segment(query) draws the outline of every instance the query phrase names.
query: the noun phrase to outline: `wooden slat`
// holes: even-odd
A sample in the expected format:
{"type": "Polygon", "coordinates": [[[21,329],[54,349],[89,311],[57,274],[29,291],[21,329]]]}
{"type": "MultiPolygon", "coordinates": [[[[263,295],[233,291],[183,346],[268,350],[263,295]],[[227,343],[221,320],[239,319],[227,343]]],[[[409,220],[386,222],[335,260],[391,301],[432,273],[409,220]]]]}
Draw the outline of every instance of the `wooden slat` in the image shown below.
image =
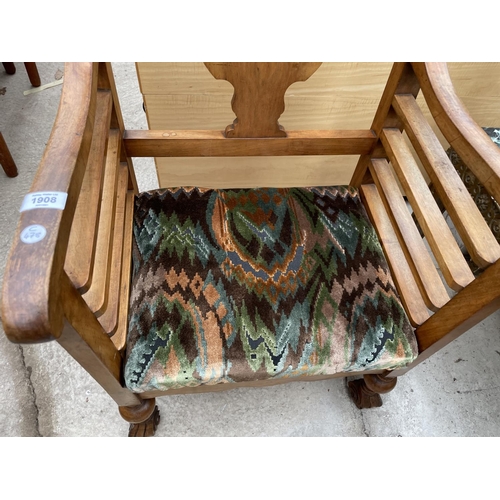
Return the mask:
{"type": "Polygon", "coordinates": [[[271,156],[310,155],[344,155],[367,154],[373,146],[376,139],[372,131],[366,130],[314,131],[289,131],[286,138],[237,138],[229,139],[225,137],[222,131],[198,130],[200,131],[160,130],[149,131],[139,130],[125,131],[124,140],[127,154],[132,157],[194,157],[198,156],[207,157],[271,156]]]}
{"type": "Polygon", "coordinates": [[[401,133],[398,129],[384,129],[381,135],[381,139],[400,182],[431,248],[446,281],[453,290],[458,291],[471,282],[474,277],[458,245],[442,215],[440,210],[424,179],[408,146],[401,133]]]}
{"type": "MultiPolygon", "coordinates": [[[[111,92],[113,100],[112,128],[118,128],[122,136],[125,130],[124,120],[121,111],[120,102],[114,78],[112,67],[110,62],[100,63],[99,66],[100,84],[111,92]]],[[[120,162],[127,162],[129,170],[129,188],[133,189],[136,194],[138,193],[138,186],[131,158],[125,154],[125,149],[122,143],[120,150],[120,162]]]]}
{"type": "Polygon", "coordinates": [[[467,248],[473,260],[481,267],[486,267],[500,258],[500,247],[491,232],[452,164],[431,128],[425,119],[413,96],[409,95],[395,95],[393,105],[399,115],[404,122],[406,131],[414,147],[434,185],[452,220],[467,248]]]}
{"type": "Polygon", "coordinates": [[[120,165],[118,175],[118,183],[116,197],[115,219],[113,233],[112,253],[107,296],[108,294],[107,306],[105,312],[98,318],[105,332],[111,336],[115,331],[117,327],[121,285],[122,257],[124,234],[125,206],[128,184],[128,166],[124,161],[120,165]]]}
{"type": "Polygon", "coordinates": [[[379,194],[375,185],[362,185],[360,189],[369,215],[377,232],[380,241],[382,245],[397,289],[410,321],[414,326],[422,324],[429,318],[430,314],[426,307],[412,272],[405,257],[379,194]]]}
{"type": "Polygon", "coordinates": [[[96,115],[92,143],[88,161],[72,225],[65,263],[65,270],[75,287],[83,293],[90,287],[95,254],[95,248],[102,193],[102,182],[111,116],[112,100],[110,92],[106,91],[97,91],[96,115]]]}
{"type": "Polygon", "coordinates": [[[387,211],[391,218],[402,249],[411,268],[427,307],[435,312],[449,301],[449,297],[420,234],[415,225],[401,193],[391,167],[385,159],[376,159],[371,161],[372,176],[376,184],[387,211]]]}
{"type": "Polygon", "coordinates": [[[117,177],[117,173],[119,164],[120,134],[118,130],[112,129],[109,136],[104,178],[103,194],[102,198],[96,249],[95,261],[93,273],[94,277],[90,288],[83,296],[92,311],[97,315],[101,315],[107,307],[107,283],[109,279],[111,255],[112,249],[112,240],[115,209],[117,177]]]}
{"type": "Polygon", "coordinates": [[[125,348],[128,329],[128,317],[130,292],[132,261],[133,216],[134,212],[134,192],[128,191],[126,198],[126,207],[124,228],[123,249],[120,286],[118,318],[118,323],[115,334],[111,338],[116,348],[121,351],[125,348]]]}

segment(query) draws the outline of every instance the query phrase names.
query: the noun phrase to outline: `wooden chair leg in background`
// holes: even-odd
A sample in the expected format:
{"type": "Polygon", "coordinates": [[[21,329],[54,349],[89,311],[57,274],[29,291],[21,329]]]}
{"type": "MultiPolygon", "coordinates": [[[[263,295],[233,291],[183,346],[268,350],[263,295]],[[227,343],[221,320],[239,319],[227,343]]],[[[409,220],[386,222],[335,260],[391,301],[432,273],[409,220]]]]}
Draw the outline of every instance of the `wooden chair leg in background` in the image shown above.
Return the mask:
{"type": "Polygon", "coordinates": [[[33,87],[39,87],[41,84],[41,82],[36,63],[32,62],[24,62],[25,68],[28,74],[29,79],[33,87]]]}
{"type": "Polygon", "coordinates": [[[14,63],[10,62],[2,62],[2,64],[4,67],[4,68],[7,73],[8,74],[12,75],[16,73],[16,69],[14,63]]]}
{"type": "Polygon", "coordinates": [[[155,398],[144,400],[141,405],[131,407],[125,406],[119,406],[119,412],[123,419],[130,423],[129,432],[128,437],[150,437],[154,435],[160,420],[159,410],[155,403],[155,398]]]}
{"type": "Polygon", "coordinates": [[[8,177],[16,177],[18,174],[18,170],[16,165],[12,157],[5,141],[1,132],[0,133],[0,163],[8,177]]]}
{"type": "Polygon", "coordinates": [[[348,383],[348,387],[351,398],[359,409],[364,409],[378,407],[382,406],[382,400],[380,394],[384,394],[393,390],[397,382],[397,378],[387,378],[383,375],[379,375],[367,374],[369,375],[364,375],[362,379],[355,380],[348,383]]]}
{"type": "MultiPolygon", "coordinates": [[[[33,87],[38,87],[41,85],[41,81],[37,67],[35,62],[25,62],[24,64],[30,81],[33,87]]],[[[7,73],[12,75],[16,73],[16,68],[13,62],[2,62],[3,67],[7,73]]]]}

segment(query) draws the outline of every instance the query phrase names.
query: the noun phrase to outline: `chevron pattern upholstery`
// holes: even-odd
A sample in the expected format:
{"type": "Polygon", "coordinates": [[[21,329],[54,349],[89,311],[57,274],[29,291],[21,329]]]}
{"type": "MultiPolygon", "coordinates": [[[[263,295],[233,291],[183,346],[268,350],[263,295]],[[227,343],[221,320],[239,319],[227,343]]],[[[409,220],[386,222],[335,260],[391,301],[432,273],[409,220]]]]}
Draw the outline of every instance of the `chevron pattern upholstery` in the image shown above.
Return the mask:
{"type": "Polygon", "coordinates": [[[142,193],[135,200],[132,285],[125,371],[126,385],[134,392],[175,389],[203,385],[299,376],[356,372],[375,369],[394,369],[410,363],[417,355],[416,339],[396,291],[378,239],[355,188],[339,186],[308,188],[228,189],[172,188],[142,193]]]}

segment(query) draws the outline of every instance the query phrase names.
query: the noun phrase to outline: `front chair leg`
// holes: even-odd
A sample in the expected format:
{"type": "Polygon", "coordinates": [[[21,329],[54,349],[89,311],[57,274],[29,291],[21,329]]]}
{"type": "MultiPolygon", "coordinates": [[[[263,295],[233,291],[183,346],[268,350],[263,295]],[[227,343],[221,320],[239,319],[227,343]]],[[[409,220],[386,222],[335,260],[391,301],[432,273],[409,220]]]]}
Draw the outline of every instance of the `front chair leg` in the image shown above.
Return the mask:
{"type": "Polygon", "coordinates": [[[119,406],[119,412],[123,419],[130,423],[129,432],[128,437],[150,437],[154,435],[160,420],[160,416],[158,408],[155,403],[155,398],[144,400],[143,399],[142,404],[135,406],[119,406]]]}
{"type": "Polygon", "coordinates": [[[359,409],[364,409],[378,407],[382,406],[382,400],[379,394],[384,394],[390,392],[396,386],[397,378],[388,378],[384,375],[375,374],[368,374],[363,376],[363,379],[355,380],[348,383],[348,387],[351,398],[359,409]]]}

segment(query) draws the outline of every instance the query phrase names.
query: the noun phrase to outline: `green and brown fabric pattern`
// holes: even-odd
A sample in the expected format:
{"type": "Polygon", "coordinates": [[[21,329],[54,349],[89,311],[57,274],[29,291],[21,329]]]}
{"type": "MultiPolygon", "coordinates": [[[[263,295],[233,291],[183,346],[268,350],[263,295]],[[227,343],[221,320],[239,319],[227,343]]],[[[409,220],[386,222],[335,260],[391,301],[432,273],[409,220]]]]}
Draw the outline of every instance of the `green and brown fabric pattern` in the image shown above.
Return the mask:
{"type": "Polygon", "coordinates": [[[398,297],[378,240],[355,189],[346,187],[214,190],[195,188],[166,189],[144,193],[136,198],[134,221],[133,270],[125,375],[127,387],[136,392],[211,384],[378,369],[394,369],[410,362],[418,355],[415,336],[398,297]]]}

